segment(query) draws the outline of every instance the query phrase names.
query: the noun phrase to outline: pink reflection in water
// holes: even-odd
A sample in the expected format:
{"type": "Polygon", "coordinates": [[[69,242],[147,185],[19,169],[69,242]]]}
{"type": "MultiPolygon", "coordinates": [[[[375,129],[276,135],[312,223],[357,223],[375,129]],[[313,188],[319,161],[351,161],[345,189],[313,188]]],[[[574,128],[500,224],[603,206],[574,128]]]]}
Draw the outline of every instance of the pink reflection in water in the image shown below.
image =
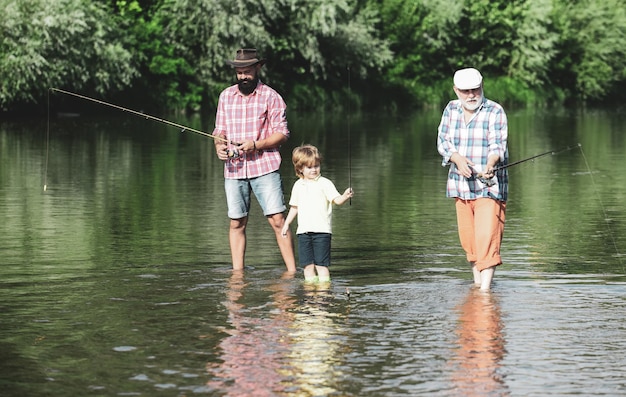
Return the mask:
{"type": "Polygon", "coordinates": [[[456,354],[451,363],[453,365],[452,380],[455,392],[460,396],[468,397],[501,396],[509,396],[509,391],[502,377],[498,372],[501,361],[505,354],[505,341],[502,333],[503,327],[499,305],[491,292],[483,292],[476,288],[472,288],[462,305],[458,309],[460,313],[457,331],[457,345],[456,354]]]}
{"type": "MultiPolygon", "coordinates": [[[[285,395],[289,386],[285,381],[289,376],[289,370],[286,366],[284,357],[289,353],[289,335],[285,333],[293,319],[293,315],[288,311],[295,306],[295,299],[289,289],[289,283],[281,280],[271,286],[273,310],[269,311],[272,315],[268,318],[254,316],[250,309],[240,302],[245,290],[246,284],[243,272],[234,272],[229,281],[227,299],[224,303],[229,312],[229,320],[233,328],[224,331],[231,335],[222,340],[218,347],[221,351],[221,363],[207,363],[207,371],[215,378],[207,384],[213,388],[225,392],[227,396],[239,397],[250,396],[259,397],[285,395]]],[[[283,278],[289,278],[294,276],[286,275],[283,278]]]]}

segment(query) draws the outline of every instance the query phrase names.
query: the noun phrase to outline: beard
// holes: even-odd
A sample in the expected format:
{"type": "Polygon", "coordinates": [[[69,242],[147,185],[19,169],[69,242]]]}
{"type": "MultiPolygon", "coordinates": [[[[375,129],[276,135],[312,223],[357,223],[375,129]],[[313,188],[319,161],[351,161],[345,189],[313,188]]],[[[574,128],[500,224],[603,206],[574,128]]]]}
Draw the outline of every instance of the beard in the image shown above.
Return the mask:
{"type": "Polygon", "coordinates": [[[459,95],[459,101],[460,99],[462,105],[466,110],[470,111],[474,111],[480,107],[482,103],[483,99],[482,92],[481,95],[470,99],[468,98],[462,99],[459,95]]]}
{"type": "Polygon", "coordinates": [[[256,76],[252,79],[246,79],[238,80],[237,83],[240,92],[244,95],[249,95],[254,91],[257,86],[259,80],[258,76],[256,76]]]}

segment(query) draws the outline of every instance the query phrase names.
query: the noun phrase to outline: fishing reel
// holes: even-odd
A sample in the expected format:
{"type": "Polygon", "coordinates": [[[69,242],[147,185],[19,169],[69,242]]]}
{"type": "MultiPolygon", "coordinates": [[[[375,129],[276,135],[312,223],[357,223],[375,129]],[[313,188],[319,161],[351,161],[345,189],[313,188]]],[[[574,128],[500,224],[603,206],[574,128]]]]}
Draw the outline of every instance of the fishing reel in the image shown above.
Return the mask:
{"type": "MultiPolygon", "coordinates": [[[[240,158],[243,154],[237,148],[233,148],[231,149],[226,149],[227,157],[232,160],[240,158]]],[[[229,141],[231,142],[228,143],[234,146],[241,146],[241,143],[229,141]]]]}
{"type": "Polygon", "coordinates": [[[491,178],[488,179],[483,176],[482,174],[478,174],[477,177],[478,180],[486,186],[489,187],[494,186],[497,182],[497,180],[495,176],[491,178]]]}
{"type": "Polygon", "coordinates": [[[227,152],[227,156],[231,159],[236,159],[240,157],[240,154],[238,149],[228,149],[227,152]]]}
{"type": "Polygon", "coordinates": [[[471,168],[473,173],[472,178],[474,178],[479,181],[487,187],[489,187],[493,186],[498,183],[497,182],[497,178],[494,174],[491,178],[487,178],[484,173],[479,171],[472,167],[469,168],[471,168]]]}

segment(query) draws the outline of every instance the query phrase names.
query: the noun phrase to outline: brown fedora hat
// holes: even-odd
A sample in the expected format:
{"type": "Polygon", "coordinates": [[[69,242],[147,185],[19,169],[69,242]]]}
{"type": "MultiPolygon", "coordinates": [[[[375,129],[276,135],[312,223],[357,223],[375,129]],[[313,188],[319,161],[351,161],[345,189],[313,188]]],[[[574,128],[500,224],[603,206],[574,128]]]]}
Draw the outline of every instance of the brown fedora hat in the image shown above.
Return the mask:
{"type": "Polygon", "coordinates": [[[236,53],[235,59],[225,61],[229,64],[234,67],[245,67],[253,65],[259,63],[262,65],[265,63],[265,59],[259,59],[257,55],[257,49],[239,49],[236,53]]]}

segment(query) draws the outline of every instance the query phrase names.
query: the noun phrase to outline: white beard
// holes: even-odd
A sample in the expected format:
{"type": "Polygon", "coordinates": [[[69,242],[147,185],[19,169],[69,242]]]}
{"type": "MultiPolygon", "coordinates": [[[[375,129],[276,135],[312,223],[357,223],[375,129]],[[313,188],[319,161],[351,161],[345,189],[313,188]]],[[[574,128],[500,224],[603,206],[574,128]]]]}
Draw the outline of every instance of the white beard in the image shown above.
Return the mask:
{"type": "Polygon", "coordinates": [[[481,104],[483,99],[482,94],[481,96],[477,96],[474,98],[470,100],[466,99],[466,100],[459,98],[463,107],[467,110],[470,111],[474,111],[479,108],[481,104]]]}

